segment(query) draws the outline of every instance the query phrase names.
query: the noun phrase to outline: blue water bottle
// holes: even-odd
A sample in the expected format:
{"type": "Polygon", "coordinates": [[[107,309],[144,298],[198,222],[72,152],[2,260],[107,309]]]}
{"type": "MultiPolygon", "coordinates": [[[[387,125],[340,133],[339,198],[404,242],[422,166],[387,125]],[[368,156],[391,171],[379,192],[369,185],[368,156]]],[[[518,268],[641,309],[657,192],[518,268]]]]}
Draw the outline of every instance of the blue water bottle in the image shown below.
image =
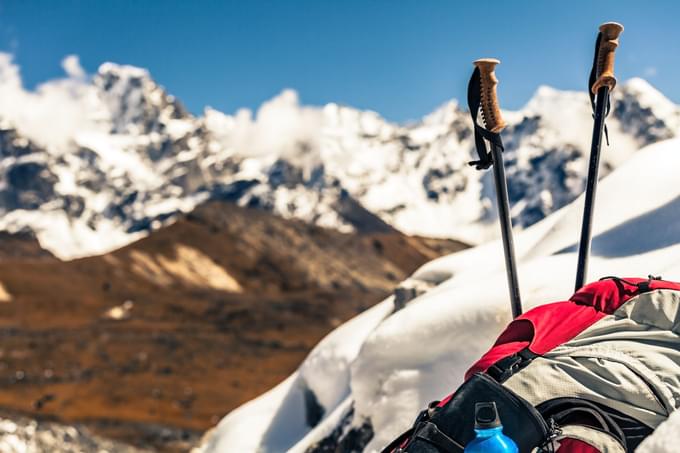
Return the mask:
{"type": "Polygon", "coordinates": [[[518,453],[518,448],[512,439],[506,436],[502,432],[503,428],[500,420],[495,402],[483,402],[475,404],[475,427],[476,437],[468,443],[464,450],[464,453],[518,453]]]}

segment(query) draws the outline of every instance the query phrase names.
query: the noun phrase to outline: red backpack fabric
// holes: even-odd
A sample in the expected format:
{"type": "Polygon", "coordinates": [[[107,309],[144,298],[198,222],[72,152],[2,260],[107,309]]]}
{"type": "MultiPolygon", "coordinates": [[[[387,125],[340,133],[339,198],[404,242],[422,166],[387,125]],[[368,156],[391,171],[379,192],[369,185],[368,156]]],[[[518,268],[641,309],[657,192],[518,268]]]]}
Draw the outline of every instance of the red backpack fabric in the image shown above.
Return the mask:
{"type": "Polygon", "coordinates": [[[680,290],[680,283],[649,279],[633,278],[628,279],[608,278],[588,285],[577,291],[568,301],[552,303],[536,307],[513,320],[499,337],[491,349],[480,358],[466,373],[466,379],[476,372],[484,372],[500,360],[527,348],[536,355],[541,355],[570,340],[605,316],[614,314],[616,310],[633,297],[640,294],[642,288],[643,292],[661,289],[680,290]]]}

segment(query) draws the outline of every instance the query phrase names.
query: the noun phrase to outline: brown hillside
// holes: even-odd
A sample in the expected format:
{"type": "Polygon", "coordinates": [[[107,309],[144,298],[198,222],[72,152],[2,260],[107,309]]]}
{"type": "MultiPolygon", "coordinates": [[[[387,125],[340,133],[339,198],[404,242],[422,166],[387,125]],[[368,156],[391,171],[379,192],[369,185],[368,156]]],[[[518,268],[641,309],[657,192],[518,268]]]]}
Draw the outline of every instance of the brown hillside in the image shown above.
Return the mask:
{"type": "Polygon", "coordinates": [[[210,203],[142,240],[109,254],[62,263],[33,249],[28,239],[22,247],[29,256],[24,258],[17,247],[0,247],[0,407],[38,417],[54,417],[67,422],[82,422],[101,433],[143,446],[156,445],[167,449],[175,437],[158,426],[181,428],[189,435],[212,426],[229,410],[272,387],[292,372],[309,350],[332,328],[385,297],[399,281],[429,259],[464,247],[458,242],[407,237],[397,232],[366,235],[344,234],[228,204],[210,203]]]}
{"type": "Polygon", "coordinates": [[[31,259],[42,260],[57,259],[48,251],[42,249],[38,241],[32,232],[27,232],[9,233],[4,231],[0,231],[0,262],[4,261],[20,259],[31,259]]]}

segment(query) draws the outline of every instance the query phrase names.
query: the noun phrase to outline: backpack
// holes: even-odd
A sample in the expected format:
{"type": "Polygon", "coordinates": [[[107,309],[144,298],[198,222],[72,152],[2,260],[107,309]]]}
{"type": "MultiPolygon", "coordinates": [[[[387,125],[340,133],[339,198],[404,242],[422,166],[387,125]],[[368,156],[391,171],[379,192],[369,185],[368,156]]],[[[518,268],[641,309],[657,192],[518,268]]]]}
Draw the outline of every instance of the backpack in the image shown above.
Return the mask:
{"type": "Polygon", "coordinates": [[[506,434],[514,440],[521,452],[594,453],[631,452],[680,404],[680,284],[651,277],[647,279],[609,277],[582,287],[568,300],[539,306],[514,319],[501,334],[491,348],[467,371],[464,383],[453,393],[442,400],[433,402],[417,417],[413,427],[385,448],[382,453],[459,453],[474,436],[474,407],[477,402],[495,402],[506,434]]]}

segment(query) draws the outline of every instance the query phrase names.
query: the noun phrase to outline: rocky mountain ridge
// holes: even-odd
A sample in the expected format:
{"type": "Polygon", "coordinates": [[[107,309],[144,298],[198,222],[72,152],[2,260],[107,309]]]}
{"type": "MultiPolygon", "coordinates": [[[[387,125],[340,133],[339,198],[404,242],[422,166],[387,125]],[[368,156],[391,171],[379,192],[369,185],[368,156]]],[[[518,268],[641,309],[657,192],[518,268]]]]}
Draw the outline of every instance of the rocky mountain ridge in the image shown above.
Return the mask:
{"type": "MultiPolygon", "coordinates": [[[[295,92],[287,90],[261,106],[256,115],[244,109],[231,116],[209,108],[199,118],[188,113],[181,103],[156,83],[145,69],[106,63],[90,78],[77,72],[62,80],[48,82],[31,93],[22,87],[16,66],[6,59],[0,66],[0,92],[40,99],[55,92],[67,99],[71,110],[79,112],[59,140],[10,108],[0,109],[0,230],[34,232],[44,247],[62,259],[108,252],[143,236],[208,199],[220,199],[343,231],[386,231],[393,228],[406,233],[432,237],[452,237],[476,244],[497,236],[491,175],[468,166],[474,155],[469,113],[453,100],[413,125],[391,124],[376,113],[333,104],[320,107],[301,106],[295,92]]],[[[509,126],[503,134],[513,219],[519,229],[531,225],[575,198],[582,191],[591,125],[590,105],[586,94],[541,87],[523,110],[505,113],[509,126]]],[[[633,78],[615,91],[608,125],[613,144],[603,154],[603,176],[641,146],[674,136],[680,127],[680,109],[643,80],[633,78]]]]}

